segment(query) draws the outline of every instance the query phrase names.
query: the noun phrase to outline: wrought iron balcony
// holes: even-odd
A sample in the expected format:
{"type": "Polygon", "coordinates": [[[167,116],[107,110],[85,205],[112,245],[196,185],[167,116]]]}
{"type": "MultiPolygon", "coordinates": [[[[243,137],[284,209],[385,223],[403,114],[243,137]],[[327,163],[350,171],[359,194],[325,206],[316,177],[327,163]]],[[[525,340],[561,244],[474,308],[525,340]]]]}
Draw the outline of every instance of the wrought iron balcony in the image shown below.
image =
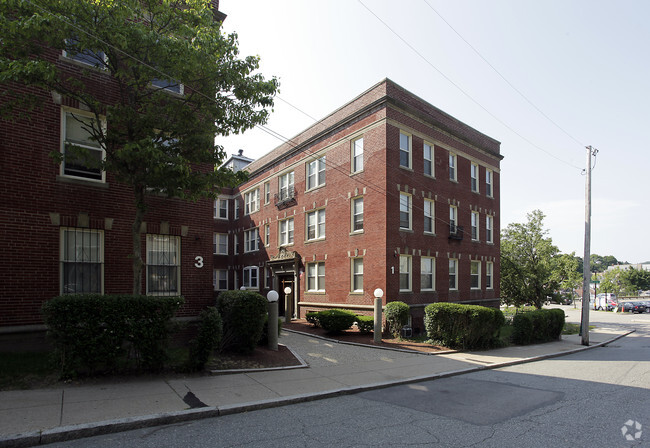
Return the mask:
{"type": "Polygon", "coordinates": [[[449,239],[459,240],[463,240],[464,231],[462,226],[458,226],[454,224],[450,224],[449,229],[449,239]]]}
{"type": "Polygon", "coordinates": [[[283,189],[278,193],[274,195],[275,203],[276,207],[280,210],[287,208],[296,204],[297,203],[296,198],[296,194],[295,190],[293,186],[286,189],[283,189]]]}

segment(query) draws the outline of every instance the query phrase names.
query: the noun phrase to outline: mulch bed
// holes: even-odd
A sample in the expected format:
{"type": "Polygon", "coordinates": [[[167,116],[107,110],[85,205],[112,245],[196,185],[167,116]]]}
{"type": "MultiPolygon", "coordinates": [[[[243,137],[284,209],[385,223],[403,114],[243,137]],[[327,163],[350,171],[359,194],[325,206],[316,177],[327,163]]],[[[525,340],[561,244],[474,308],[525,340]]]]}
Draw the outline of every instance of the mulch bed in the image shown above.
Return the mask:
{"type": "Polygon", "coordinates": [[[451,350],[449,348],[435,345],[424,342],[417,342],[412,340],[399,338],[395,339],[390,336],[383,335],[381,343],[375,343],[374,338],[372,333],[362,333],[355,327],[336,334],[331,334],[319,327],[315,327],[302,318],[291,322],[282,324],[282,329],[297,331],[340,341],[363,344],[371,346],[377,346],[389,348],[410,350],[415,351],[433,353],[451,350]]]}
{"type": "Polygon", "coordinates": [[[223,352],[216,355],[214,360],[207,366],[207,370],[253,369],[296,366],[301,365],[300,362],[286,346],[279,345],[277,351],[272,350],[264,346],[259,346],[250,354],[242,354],[223,352]]]}

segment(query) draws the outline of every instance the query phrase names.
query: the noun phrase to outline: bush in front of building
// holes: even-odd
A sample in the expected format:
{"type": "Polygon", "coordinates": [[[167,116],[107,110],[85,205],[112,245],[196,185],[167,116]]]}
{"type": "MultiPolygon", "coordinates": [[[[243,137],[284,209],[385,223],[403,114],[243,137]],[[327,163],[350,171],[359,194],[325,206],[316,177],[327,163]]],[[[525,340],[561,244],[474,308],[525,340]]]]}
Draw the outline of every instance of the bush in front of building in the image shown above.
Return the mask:
{"type": "Polygon", "coordinates": [[[311,312],[307,312],[306,315],[306,321],[311,324],[315,327],[319,327],[318,318],[318,313],[317,311],[313,311],[311,312]]]}
{"type": "Polygon", "coordinates": [[[400,335],[403,327],[407,324],[410,313],[410,308],[406,303],[399,301],[388,302],[385,307],[384,312],[388,329],[390,333],[394,338],[398,338],[400,335]]]}
{"type": "Polygon", "coordinates": [[[374,331],[374,316],[360,315],[356,317],[357,321],[357,326],[360,332],[366,334],[374,331]]]}
{"type": "Polygon", "coordinates": [[[263,296],[256,292],[243,290],[232,290],[221,292],[217,298],[217,309],[223,320],[223,335],[221,349],[243,353],[251,353],[257,345],[262,335],[265,320],[267,316],[268,301],[263,296]]]}
{"type": "Polygon", "coordinates": [[[63,377],[74,377],[82,373],[92,374],[102,371],[118,372],[134,369],[150,371],[162,368],[168,357],[169,338],[174,329],[171,319],[184,302],[183,297],[162,297],[121,295],[75,294],[56,297],[44,303],[42,309],[44,320],[48,329],[48,336],[54,344],[56,363],[63,377]]]}
{"type": "Polygon", "coordinates": [[[320,326],[328,332],[331,333],[337,333],[352,327],[357,318],[356,314],[350,311],[341,309],[331,309],[329,310],[325,310],[318,312],[317,318],[320,326]]]}
{"type": "Polygon", "coordinates": [[[522,345],[552,341],[560,338],[565,324],[565,315],[563,310],[559,309],[542,309],[516,314],[513,319],[512,324],[513,328],[512,341],[516,344],[522,345]]]}
{"type": "Polygon", "coordinates": [[[434,303],[425,307],[425,326],[429,338],[443,345],[451,348],[470,349],[487,348],[498,344],[498,336],[501,328],[505,323],[504,314],[498,309],[490,308],[474,305],[467,305],[451,303],[434,303]]]}
{"type": "MultiPolygon", "coordinates": [[[[262,334],[262,335],[258,343],[260,345],[268,345],[268,313],[265,318],[264,323],[262,334]]],[[[283,319],[279,317],[278,320],[277,329],[278,337],[280,337],[282,328],[283,320],[283,319]]]]}
{"type": "Polygon", "coordinates": [[[198,330],[196,338],[190,342],[188,365],[189,370],[194,371],[198,371],[203,369],[213,353],[220,346],[223,329],[222,319],[219,313],[215,307],[209,307],[200,313],[198,330]]]}

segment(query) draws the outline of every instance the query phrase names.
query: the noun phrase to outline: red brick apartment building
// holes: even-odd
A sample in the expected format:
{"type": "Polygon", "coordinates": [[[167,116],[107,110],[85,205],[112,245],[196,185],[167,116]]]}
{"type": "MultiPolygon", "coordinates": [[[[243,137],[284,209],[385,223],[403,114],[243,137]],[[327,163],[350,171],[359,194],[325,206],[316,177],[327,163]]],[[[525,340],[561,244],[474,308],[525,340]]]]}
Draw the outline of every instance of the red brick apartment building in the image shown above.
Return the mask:
{"type": "Polygon", "coordinates": [[[251,179],[233,191],[224,192],[214,205],[213,282],[215,291],[244,287],[265,293],[272,288],[281,293],[281,312],[303,317],[307,311],[336,307],[371,313],[375,288],[384,290],[383,303],[399,300],[410,304],[414,329],[423,329],[423,306],[435,302],[455,302],[499,306],[500,143],[446,114],[387,78],[287,142],[247,166],[251,179]],[[293,292],[287,301],[282,290],[288,286],[293,292]]]}

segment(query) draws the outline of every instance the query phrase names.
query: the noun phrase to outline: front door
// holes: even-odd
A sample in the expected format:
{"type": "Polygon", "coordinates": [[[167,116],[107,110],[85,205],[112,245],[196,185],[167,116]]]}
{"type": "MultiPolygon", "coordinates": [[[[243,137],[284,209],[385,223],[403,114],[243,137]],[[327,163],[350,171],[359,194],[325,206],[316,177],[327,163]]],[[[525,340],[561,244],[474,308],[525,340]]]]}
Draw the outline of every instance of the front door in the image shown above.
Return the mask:
{"type": "Polygon", "coordinates": [[[294,277],[291,273],[290,275],[280,275],[278,278],[279,286],[278,290],[279,296],[279,302],[278,306],[279,310],[279,316],[285,316],[286,310],[291,308],[290,304],[287,300],[293,300],[294,294],[294,277]],[[287,295],[284,289],[288,287],[291,288],[291,293],[287,295]]]}

